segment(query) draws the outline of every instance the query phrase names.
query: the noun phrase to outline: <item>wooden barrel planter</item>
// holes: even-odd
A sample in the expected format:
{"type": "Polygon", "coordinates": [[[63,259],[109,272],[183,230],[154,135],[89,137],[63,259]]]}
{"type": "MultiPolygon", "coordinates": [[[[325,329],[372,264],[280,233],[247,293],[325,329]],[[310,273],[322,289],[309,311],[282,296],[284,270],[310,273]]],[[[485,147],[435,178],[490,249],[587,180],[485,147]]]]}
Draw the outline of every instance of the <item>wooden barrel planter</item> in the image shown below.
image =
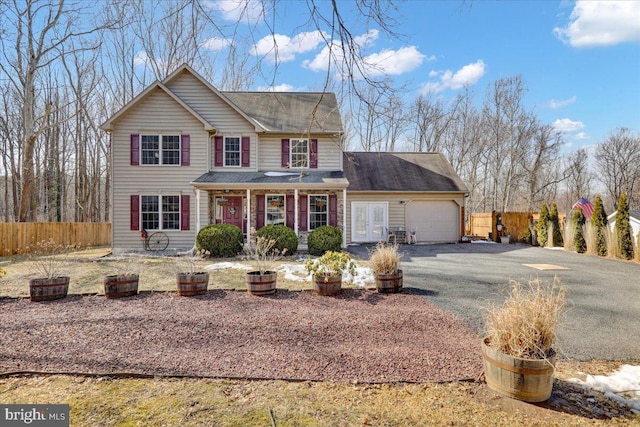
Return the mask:
{"type": "Polygon", "coordinates": [[[139,274],[130,274],[128,275],[109,275],[104,277],[104,289],[106,298],[112,299],[137,295],[138,292],[139,274]]]}
{"type": "Polygon", "coordinates": [[[526,402],[543,402],[550,398],[553,386],[555,359],[555,352],[552,351],[547,359],[523,359],[504,354],[488,345],[488,339],[484,338],[482,342],[482,351],[485,377],[488,387],[499,394],[526,402]]]}
{"type": "Polygon", "coordinates": [[[195,273],[177,273],[176,277],[177,285],[177,292],[179,296],[194,296],[206,293],[209,280],[209,273],[203,272],[197,272],[195,273]]]}
{"type": "Polygon", "coordinates": [[[395,274],[375,274],[375,282],[378,293],[396,293],[401,291],[403,287],[403,274],[402,270],[398,270],[395,274]]]}
{"type": "Polygon", "coordinates": [[[67,296],[70,278],[66,275],[61,277],[51,278],[43,278],[31,279],[29,283],[31,301],[37,302],[54,300],[64,298],[67,296]]]}
{"type": "Polygon", "coordinates": [[[314,276],[313,281],[313,285],[314,291],[320,295],[336,295],[341,291],[342,277],[341,275],[330,276],[326,281],[324,276],[314,276]]]}
{"type": "Polygon", "coordinates": [[[267,271],[263,274],[258,271],[247,272],[246,279],[247,289],[249,294],[259,296],[272,294],[276,293],[277,272],[267,271]]]}

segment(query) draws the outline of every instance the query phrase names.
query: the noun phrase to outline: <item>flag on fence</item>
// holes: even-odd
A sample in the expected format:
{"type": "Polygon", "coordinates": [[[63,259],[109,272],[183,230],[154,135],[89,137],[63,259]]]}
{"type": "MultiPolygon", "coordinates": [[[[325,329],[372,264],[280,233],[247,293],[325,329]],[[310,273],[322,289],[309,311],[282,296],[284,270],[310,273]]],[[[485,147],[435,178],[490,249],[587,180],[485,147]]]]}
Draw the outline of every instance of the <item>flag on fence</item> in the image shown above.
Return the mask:
{"type": "Polygon", "coordinates": [[[593,204],[588,201],[588,200],[584,198],[580,198],[580,200],[573,205],[571,209],[575,209],[580,208],[582,211],[584,215],[587,220],[590,220],[594,210],[593,204]]]}

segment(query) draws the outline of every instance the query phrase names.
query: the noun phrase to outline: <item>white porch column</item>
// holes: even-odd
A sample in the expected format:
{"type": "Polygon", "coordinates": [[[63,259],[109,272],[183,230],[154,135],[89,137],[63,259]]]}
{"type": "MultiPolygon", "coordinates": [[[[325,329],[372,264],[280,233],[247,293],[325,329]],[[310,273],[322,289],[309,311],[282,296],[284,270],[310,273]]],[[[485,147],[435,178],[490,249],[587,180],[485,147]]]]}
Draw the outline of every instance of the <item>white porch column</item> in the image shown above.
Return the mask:
{"type": "Polygon", "coordinates": [[[347,228],[346,220],[347,198],[347,190],[346,188],[342,190],[343,200],[343,204],[342,219],[343,231],[342,229],[343,239],[343,247],[345,248],[347,247],[346,232],[347,228]]]}
{"type": "Polygon", "coordinates": [[[200,210],[200,193],[201,193],[200,189],[196,189],[196,234],[201,229],[200,210]]]}
{"type": "Polygon", "coordinates": [[[247,189],[246,192],[247,214],[247,223],[246,227],[247,227],[246,233],[247,237],[247,243],[251,241],[251,193],[250,189],[247,189]]]}
{"type": "Polygon", "coordinates": [[[297,187],[294,191],[294,231],[297,237],[299,234],[299,195],[297,187]]]}

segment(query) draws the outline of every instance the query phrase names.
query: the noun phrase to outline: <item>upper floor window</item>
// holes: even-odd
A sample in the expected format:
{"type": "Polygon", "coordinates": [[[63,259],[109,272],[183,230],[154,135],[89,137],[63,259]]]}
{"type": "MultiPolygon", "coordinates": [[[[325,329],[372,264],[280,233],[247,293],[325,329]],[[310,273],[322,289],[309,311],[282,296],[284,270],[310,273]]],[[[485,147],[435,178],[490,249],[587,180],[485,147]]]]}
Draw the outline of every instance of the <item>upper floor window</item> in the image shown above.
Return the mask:
{"type": "Polygon", "coordinates": [[[224,166],[241,166],[241,141],[240,137],[224,137],[224,166]]]}
{"type": "Polygon", "coordinates": [[[289,164],[291,168],[305,168],[309,166],[309,141],[306,139],[290,139],[290,159],[289,164]]]}
{"type": "Polygon", "coordinates": [[[141,165],[180,165],[180,135],[140,135],[140,140],[142,159],[141,165]]]}

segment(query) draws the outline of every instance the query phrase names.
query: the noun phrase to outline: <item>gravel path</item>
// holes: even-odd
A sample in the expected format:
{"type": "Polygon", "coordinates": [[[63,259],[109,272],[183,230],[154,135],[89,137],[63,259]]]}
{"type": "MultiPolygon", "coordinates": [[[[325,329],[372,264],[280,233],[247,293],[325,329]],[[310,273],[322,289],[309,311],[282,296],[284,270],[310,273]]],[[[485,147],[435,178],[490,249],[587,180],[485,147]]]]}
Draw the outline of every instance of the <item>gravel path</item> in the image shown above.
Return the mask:
{"type": "Polygon", "coordinates": [[[136,374],[373,382],[414,381],[446,381],[478,377],[482,371],[478,337],[451,313],[438,308],[410,290],[397,294],[381,295],[371,291],[347,290],[337,297],[321,297],[310,292],[279,292],[274,296],[254,297],[245,293],[229,291],[210,291],[204,296],[185,298],[172,293],[146,293],[120,300],[108,300],[101,296],[72,296],[53,302],[33,303],[26,299],[0,299],[0,373],[21,371],[70,372],[101,374],[129,373],[136,374]]]}

